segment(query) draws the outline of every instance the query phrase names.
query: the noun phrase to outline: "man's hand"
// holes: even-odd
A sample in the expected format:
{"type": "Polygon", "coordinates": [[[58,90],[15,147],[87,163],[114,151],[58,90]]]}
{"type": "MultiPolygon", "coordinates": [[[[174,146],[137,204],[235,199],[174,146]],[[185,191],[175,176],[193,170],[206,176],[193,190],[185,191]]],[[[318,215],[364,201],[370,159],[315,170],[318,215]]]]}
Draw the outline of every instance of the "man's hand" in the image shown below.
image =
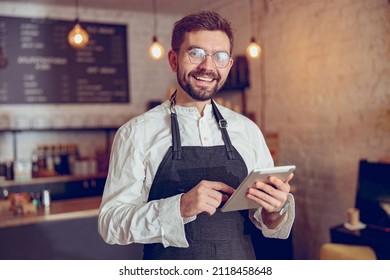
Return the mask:
{"type": "Polygon", "coordinates": [[[235,189],[221,182],[203,180],[197,185],[189,191],[182,195],[180,202],[180,211],[182,217],[189,217],[197,215],[203,212],[207,213],[208,215],[212,215],[216,212],[216,208],[222,203],[220,202],[227,200],[228,196],[221,193],[221,191],[226,193],[231,194],[235,191],[235,189]]]}
{"type": "Polygon", "coordinates": [[[256,182],[252,187],[248,189],[247,196],[249,199],[253,200],[258,203],[263,207],[262,215],[263,221],[267,226],[269,228],[275,228],[281,221],[284,216],[285,215],[279,216],[279,212],[283,207],[286,203],[290,189],[289,181],[294,177],[292,173],[284,182],[278,178],[273,176],[269,177],[270,184],[262,182],[256,182]]]}

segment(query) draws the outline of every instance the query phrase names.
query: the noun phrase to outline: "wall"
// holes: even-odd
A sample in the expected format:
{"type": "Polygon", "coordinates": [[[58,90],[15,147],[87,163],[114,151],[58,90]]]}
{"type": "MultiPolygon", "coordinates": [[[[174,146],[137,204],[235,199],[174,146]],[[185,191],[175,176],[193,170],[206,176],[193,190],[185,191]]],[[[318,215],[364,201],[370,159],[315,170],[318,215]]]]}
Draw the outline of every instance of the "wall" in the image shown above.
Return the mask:
{"type": "MultiPolygon", "coordinates": [[[[263,131],[280,133],[281,164],[297,164],[297,169],[293,183],[297,188],[295,195],[297,203],[297,216],[294,228],[294,249],[296,259],[317,259],[320,245],[329,240],[329,227],[346,222],[346,209],[354,206],[359,159],[366,158],[376,160],[390,154],[390,5],[387,0],[268,0],[260,2],[255,0],[257,14],[264,12],[264,18],[257,21],[259,31],[256,35],[261,39],[263,54],[261,62],[251,62],[252,78],[252,86],[248,94],[248,104],[256,114],[256,119],[263,131]],[[256,110],[264,100],[265,112],[256,110]],[[259,68],[261,72],[252,73],[259,68]]],[[[233,20],[245,34],[244,28],[247,17],[235,15],[233,20]]],[[[237,47],[243,52],[243,45],[237,47]]],[[[238,9],[233,5],[227,8],[238,9]]]]}
{"type": "MultiPolygon", "coordinates": [[[[254,31],[263,48],[263,55],[260,61],[250,61],[252,87],[247,90],[248,110],[256,114],[256,121],[264,132],[278,132],[280,137],[281,157],[280,164],[296,164],[298,168],[292,185],[296,186],[297,216],[294,228],[294,250],[296,259],[317,259],[320,245],[329,240],[329,227],[345,222],[346,209],[354,205],[358,163],[361,158],[377,159],[390,154],[390,23],[390,6],[386,0],[260,0],[255,1],[256,20],[254,31]]],[[[174,85],[174,78],[165,61],[152,62],[148,59],[145,46],[149,45],[152,27],[151,15],[121,11],[103,11],[87,9],[83,15],[88,20],[129,23],[129,48],[132,103],[126,106],[89,106],[87,112],[91,114],[101,113],[109,117],[118,114],[135,114],[144,110],[149,99],[163,97],[168,87],[174,85]]],[[[243,54],[250,38],[249,2],[227,0],[226,5],[216,8],[221,14],[229,17],[236,30],[235,54],[243,54]]],[[[51,15],[55,18],[72,19],[72,11],[66,9],[35,7],[19,9],[14,5],[0,3],[1,14],[22,16],[32,12],[37,16],[51,15]]],[[[178,17],[166,15],[159,19],[159,38],[168,49],[171,25],[178,17]]],[[[28,107],[32,114],[39,112],[78,112],[87,108],[83,106],[38,106],[33,108],[28,107]]],[[[0,155],[7,154],[10,140],[0,135],[0,155]]],[[[15,113],[26,108],[22,106],[9,106],[0,110],[15,113]]],[[[23,145],[29,145],[30,137],[23,145]]]]}
{"type": "MultiPolygon", "coordinates": [[[[21,115],[28,117],[32,121],[36,117],[53,118],[63,118],[71,122],[73,118],[80,119],[84,122],[103,118],[102,122],[117,125],[121,125],[130,118],[145,111],[151,99],[165,99],[166,93],[169,88],[175,85],[175,75],[171,71],[166,60],[152,61],[148,55],[148,49],[152,41],[153,25],[152,15],[148,13],[134,12],[122,10],[100,10],[80,7],[80,19],[93,22],[127,24],[128,30],[129,83],[131,98],[131,103],[122,105],[115,104],[101,105],[90,104],[86,105],[38,105],[0,105],[0,115],[8,116],[11,120],[21,115]]],[[[75,143],[79,144],[82,153],[87,156],[94,152],[94,148],[105,146],[105,139],[104,134],[92,133],[52,133],[23,133],[18,136],[18,143],[17,152],[20,157],[29,158],[33,148],[40,144],[75,143]]],[[[7,16],[49,18],[69,20],[74,20],[74,7],[47,6],[30,4],[16,4],[9,2],[0,2],[0,15],[7,16]]],[[[173,22],[177,20],[178,16],[163,14],[158,14],[158,34],[159,40],[168,50],[170,45],[170,35],[173,22]]],[[[12,160],[12,139],[11,134],[0,134],[0,161],[7,160],[12,160]]]]}

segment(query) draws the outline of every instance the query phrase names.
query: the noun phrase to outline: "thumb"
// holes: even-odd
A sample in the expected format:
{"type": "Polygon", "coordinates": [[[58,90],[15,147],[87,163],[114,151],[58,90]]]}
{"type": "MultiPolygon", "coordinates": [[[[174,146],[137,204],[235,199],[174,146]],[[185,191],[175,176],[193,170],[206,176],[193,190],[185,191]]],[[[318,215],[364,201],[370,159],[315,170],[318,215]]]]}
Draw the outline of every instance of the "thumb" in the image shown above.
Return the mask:
{"type": "Polygon", "coordinates": [[[290,180],[294,177],[294,173],[291,173],[285,181],[284,183],[289,183],[290,180]]]}

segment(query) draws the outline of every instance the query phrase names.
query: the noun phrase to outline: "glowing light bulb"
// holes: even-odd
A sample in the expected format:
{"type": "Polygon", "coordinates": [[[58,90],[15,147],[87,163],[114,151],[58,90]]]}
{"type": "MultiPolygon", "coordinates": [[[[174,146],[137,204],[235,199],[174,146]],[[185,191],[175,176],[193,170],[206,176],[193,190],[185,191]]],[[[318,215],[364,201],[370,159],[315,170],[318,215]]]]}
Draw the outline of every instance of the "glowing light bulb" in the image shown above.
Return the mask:
{"type": "Polygon", "coordinates": [[[151,58],[155,60],[159,60],[163,58],[165,51],[163,46],[158,42],[156,37],[154,35],[153,40],[153,42],[149,49],[149,54],[151,58]]]}
{"type": "Polygon", "coordinates": [[[256,43],[254,38],[252,38],[250,43],[247,48],[247,54],[250,58],[254,58],[256,59],[260,58],[261,54],[262,51],[260,46],[256,43]]]}
{"type": "Polygon", "coordinates": [[[89,40],[89,36],[87,32],[77,23],[69,33],[68,36],[68,41],[71,46],[75,48],[82,48],[86,46],[89,40]]]}

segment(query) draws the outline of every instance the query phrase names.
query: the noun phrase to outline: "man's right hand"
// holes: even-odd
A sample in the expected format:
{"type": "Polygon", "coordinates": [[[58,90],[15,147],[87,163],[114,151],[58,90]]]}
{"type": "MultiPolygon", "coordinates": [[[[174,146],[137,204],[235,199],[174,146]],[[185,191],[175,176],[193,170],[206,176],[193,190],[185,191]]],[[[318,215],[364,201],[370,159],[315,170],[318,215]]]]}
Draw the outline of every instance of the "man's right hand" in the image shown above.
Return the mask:
{"type": "Polygon", "coordinates": [[[203,180],[196,186],[186,193],[182,195],[180,202],[180,211],[182,217],[191,217],[199,214],[204,212],[211,216],[216,212],[216,208],[222,203],[220,202],[227,200],[228,196],[221,193],[224,192],[228,194],[231,194],[236,190],[224,183],[215,181],[209,181],[203,180]]]}

